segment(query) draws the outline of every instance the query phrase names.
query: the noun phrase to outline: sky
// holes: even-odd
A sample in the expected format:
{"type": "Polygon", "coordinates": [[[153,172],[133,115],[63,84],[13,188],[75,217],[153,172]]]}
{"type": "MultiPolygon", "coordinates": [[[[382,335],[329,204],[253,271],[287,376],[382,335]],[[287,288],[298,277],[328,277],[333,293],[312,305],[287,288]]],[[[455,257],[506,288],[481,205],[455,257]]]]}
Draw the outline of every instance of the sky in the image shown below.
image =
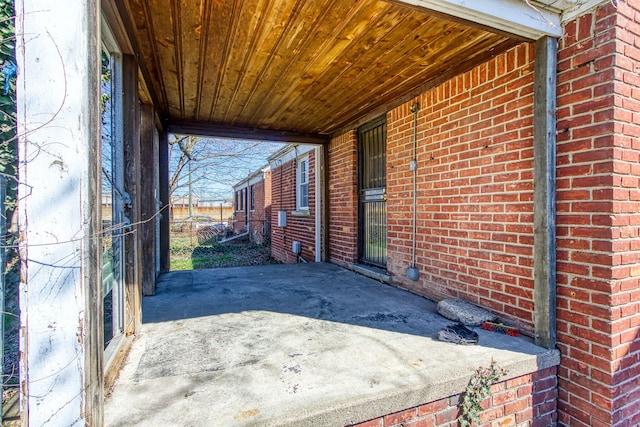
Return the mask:
{"type": "MultiPolygon", "coordinates": [[[[195,198],[231,199],[233,193],[232,186],[268,164],[267,158],[287,144],[279,143],[237,140],[217,138],[207,138],[201,137],[192,146],[191,156],[192,168],[192,193],[195,198]]],[[[170,137],[170,177],[174,177],[182,156],[186,161],[186,156],[176,143],[171,143],[184,136],[178,135],[170,137]]],[[[189,183],[188,163],[182,168],[174,196],[187,196],[189,191],[189,183]]]]}

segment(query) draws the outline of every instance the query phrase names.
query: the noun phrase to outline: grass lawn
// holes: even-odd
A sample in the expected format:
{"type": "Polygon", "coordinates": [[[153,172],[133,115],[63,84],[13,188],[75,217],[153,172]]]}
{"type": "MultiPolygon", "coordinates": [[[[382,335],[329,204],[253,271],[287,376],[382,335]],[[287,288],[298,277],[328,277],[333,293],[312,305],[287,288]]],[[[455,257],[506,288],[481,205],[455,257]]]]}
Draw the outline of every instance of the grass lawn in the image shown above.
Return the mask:
{"type": "Polygon", "coordinates": [[[246,239],[241,239],[224,244],[218,243],[213,239],[199,244],[196,239],[185,236],[173,234],[171,238],[171,245],[170,252],[171,260],[170,267],[171,271],[224,267],[258,265],[276,263],[270,256],[270,248],[250,242],[246,239]]]}

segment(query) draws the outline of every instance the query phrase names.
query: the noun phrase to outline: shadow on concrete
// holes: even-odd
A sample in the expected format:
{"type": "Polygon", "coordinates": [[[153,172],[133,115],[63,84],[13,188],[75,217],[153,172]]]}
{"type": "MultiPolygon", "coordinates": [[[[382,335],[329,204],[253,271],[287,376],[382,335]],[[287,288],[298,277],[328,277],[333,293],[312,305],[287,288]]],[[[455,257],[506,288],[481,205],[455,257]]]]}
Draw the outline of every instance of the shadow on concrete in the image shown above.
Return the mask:
{"type": "Polygon", "coordinates": [[[296,264],[175,272],[161,276],[156,295],[143,300],[143,333],[134,344],[128,361],[105,408],[107,425],[248,425],[335,426],[359,422],[462,392],[475,368],[488,365],[493,358],[513,378],[557,363],[557,354],[537,347],[521,339],[480,331],[480,345],[460,346],[435,340],[437,331],[451,322],[436,314],[434,302],[330,264],[296,264]]]}
{"type": "MultiPolygon", "coordinates": [[[[143,323],[157,323],[236,313],[250,317],[250,312],[265,312],[285,314],[314,319],[425,337],[435,338],[439,330],[452,322],[437,314],[435,302],[398,288],[381,283],[332,264],[324,263],[305,264],[282,264],[220,269],[209,269],[173,272],[162,275],[159,280],[156,296],[145,298],[143,305],[143,323]]],[[[481,335],[480,346],[517,351],[520,346],[525,351],[532,347],[526,338],[518,339],[491,333],[475,328],[481,335]]]]}
{"type": "Polygon", "coordinates": [[[433,333],[433,326],[443,326],[448,322],[435,313],[435,303],[405,291],[372,280],[331,264],[317,263],[318,264],[269,265],[265,266],[198,270],[174,272],[162,275],[158,283],[156,296],[145,298],[143,309],[143,323],[154,323],[180,320],[189,318],[255,311],[266,311],[289,314],[323,320],[345,323],[425,336],[433,333]]]}

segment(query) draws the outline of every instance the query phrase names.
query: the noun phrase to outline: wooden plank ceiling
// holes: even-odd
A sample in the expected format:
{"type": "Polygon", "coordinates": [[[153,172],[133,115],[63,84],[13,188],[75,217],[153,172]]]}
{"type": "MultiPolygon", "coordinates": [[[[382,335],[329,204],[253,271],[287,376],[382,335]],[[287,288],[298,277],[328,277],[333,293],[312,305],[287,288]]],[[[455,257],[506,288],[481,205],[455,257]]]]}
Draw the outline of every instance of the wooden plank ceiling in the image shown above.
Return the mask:
{"type": "Polygon", "coordinates": [[[456,74],[514,45],[516,41],[503,34],[497,34],[460,22],[392,2],[367,0],[123,0],[132,25],[150,90],[158,104],[160,116],[169,124],[191,123],[273,131],[329,135],[361,121],[373,112],[380,111],[428,84],[456,74]]]}

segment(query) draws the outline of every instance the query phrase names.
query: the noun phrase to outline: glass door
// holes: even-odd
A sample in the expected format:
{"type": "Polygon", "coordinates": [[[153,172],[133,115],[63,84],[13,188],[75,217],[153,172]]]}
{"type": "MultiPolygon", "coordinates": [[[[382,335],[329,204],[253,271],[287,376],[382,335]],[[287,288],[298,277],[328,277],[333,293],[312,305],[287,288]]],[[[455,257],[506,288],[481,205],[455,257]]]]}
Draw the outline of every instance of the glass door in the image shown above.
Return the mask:
{"type": "Polygon", "coordinates": [[[124,186],[123,150],[121,126],[121,98],[118,94],[119,74],[119,54],[103,46],[102,54],[101,89],[102,142],[101,147],[101,183],[102,259],[102,273],[104,336],[104,348],[106,349],[113,340],[122,333],[124,326],[124,227],[124,198],[121,190],[124,186]]]}

